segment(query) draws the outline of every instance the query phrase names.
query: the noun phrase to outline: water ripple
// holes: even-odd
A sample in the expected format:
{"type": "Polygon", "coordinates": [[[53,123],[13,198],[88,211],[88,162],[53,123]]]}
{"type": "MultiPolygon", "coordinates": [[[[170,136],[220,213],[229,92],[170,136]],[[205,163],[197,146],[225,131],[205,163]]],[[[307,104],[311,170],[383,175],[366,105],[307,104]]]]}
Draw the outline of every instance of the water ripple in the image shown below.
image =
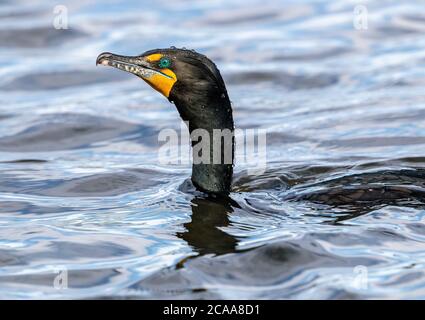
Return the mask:
{"type": "Polygon", "coordinates": [[[54,0],[37,4],[21,1],[0,5],[0,272],[0,298],[8,298],[242,298],[270,299],[295,298],[363,299],[372,298],[425,298],[424,167],[425,124],[424,120],[425,46],[425,19],[418,2],[365,1],[370,17],[368,30],[353,29],[353,3],[348,1],[262,2],[257,0],[183,1],[116,1],[107,6],[84,0],[63,3],[69,8],[69,29],[59,30],[52,28],[54,0]],[[268,130],[268,169],[261,175],[248,175],[249,164],[236,163],[234,185],[230,199],[212,198],[195,191],[189,180],[191,166],[158,165],[158,132],[165,128],[181,128],[176,109],[135,77],[112,70],[97,70],[94,59],[100,52],[109,51],[133,55],[152,48],[173,46],[194,48],[216,60],[228,87],[238,128],[262,128],[268,130]],[[68,271],[68,289],[59,290],[53,285],[59,271],[68,271]],[[369,203],[366,198],[379,192],[385,201],[369,203]],[[339,205],[349,199],[352,205],[339,205]]]}

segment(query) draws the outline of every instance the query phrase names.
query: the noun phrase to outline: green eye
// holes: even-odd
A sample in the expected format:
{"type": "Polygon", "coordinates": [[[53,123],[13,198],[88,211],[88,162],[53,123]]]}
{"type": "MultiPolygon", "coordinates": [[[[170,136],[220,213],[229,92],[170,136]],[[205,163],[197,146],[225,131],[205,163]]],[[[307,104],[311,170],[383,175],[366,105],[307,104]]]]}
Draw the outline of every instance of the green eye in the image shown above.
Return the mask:
{"type": "Polygon", "coordinates": [[[171,60],[168,58],[161,58],[158,64],[159,67],[162,68],[169,68],[171,65],[171,60]]]}

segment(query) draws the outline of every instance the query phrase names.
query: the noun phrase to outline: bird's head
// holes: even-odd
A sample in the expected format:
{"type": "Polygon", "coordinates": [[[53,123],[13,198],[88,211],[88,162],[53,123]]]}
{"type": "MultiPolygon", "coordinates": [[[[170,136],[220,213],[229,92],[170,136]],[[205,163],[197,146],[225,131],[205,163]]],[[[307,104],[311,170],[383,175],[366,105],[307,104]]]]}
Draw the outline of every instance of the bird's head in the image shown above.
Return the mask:
{"type": "Polygon", "coordinates": [[[158,49],[150,50],[138,56],[127,56],[119,55],[107,52],[101,54],[97,57],[96,64],[100,64],[114,67],[121,70],[131,73],[141,78],[153,88],[171,101],[180,100],[184,99],[187,95],[189,91],[193,99],[220,95],[224,93],[227,97],[225,86],[219,71],[214,63],[205,56],[192,50],[172,48],[166,49],[158,49]]]}

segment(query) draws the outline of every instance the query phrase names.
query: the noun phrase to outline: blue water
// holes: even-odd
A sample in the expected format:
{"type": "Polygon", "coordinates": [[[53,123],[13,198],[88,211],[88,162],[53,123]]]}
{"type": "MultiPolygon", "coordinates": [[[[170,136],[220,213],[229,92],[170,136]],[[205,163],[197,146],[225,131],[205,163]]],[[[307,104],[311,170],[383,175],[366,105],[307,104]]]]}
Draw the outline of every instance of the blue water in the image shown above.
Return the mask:
{"type": "Polygon", "coordinates": [[[291,190],[315,191],[317,182],[337,181],[337,187],[355,183],[355,175],[363,178],[387,172],[413,172],[389,179],[391,184],[424,187],[425,176],[417,175],[425,166],[425,1],[362,1],[368,10],[367,30],[353,27],[355,1],[272,1],[246,0],[206,1],[99,1],[61,1],[68,11],[68,30],[53,29],[55,1],[0,1],[0,298],[231,298],[235,299],[372,298],[425,298],[425,205],[414,199],[382,203],[378,205],[333,206],[307,201],[282,201],[291,190]],[[236,162],[232,203],[223,203],[203,197],[190,188],[191,165],[158,165],[158,133],[165,128],[180,129],[181,121],[175,108],[138,78],[111,68],[95,67],[95,58],[103,51],[132,55],[171,45],[197,49],[218,64],[232,100],[236,128],[267,128],[267,171],[259,176],[247,174],[250,163],[236,162]],[[57,285],[57,276],[66,277],[68,285],[57,285]]]}

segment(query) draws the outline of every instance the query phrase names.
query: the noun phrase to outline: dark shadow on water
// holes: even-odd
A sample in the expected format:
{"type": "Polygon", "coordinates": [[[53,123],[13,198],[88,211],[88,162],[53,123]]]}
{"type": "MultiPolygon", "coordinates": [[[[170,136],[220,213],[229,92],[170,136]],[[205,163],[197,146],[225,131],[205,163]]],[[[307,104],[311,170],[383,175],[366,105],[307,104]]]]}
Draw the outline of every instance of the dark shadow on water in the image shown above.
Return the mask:
{"type": "Polygon", "coordinates": [[[301,75],[282,72],[278,74],[265,71],[256,71],[252,72],[242,72],[230,74],[226,77],[226,83],[231,84],[240,85],[257,84],[261,82],[267,82],[277,84],[290,90],[296,90],[327,87],[336,84],[339,80],[337,75],[331,74],[301,75]]]}
{"type": "Polygon", "coordinates": [[[52,46],[56,46],[89,36],[85,32],[75,29],[56,29],[50,26],[43,26],[41,27],[33,27],[30,29],[4,29],[0,30],[0,47],[25,48],[27,49],[32,48],[43,48],[52,46]]]}
{"type": "Polygon", "coordinates": [[[86,198],[93,197],[105,197],[122,195],[131,192],[136,192],[157,186],[163,184],[171,178],[168,175],[154,170],[144,169],[126,169],[128,170],[114,171],[94,174],[68,179],[50,179],[36,180],[20,179],[11,174],[0,174],[0,192],[19,193],[29,195],[33,195],[55,197],[82,197],[86,198]]]}
{"type": "Polygon", "coordinates": [[[42,163],[46,163],[49,161],[42,159],[19,159],[15,160],[5,161],[0,161],[0,163],[17,164],[33,164],[42,163]]]}
{"type": "Polygon", "coordinates": [[[0,151],[5,152],[37,152],[66,150],[93,147],[96,143],[120,139],[135,139],[134,136],[138,137],[138,142],[148,145],[155,145],[157,138],[155,129],[146,125],[136,124],[106,117],[74,113],[59,113],[57,114],[49,114],[35,119],[30,123],[21,131],[12,135],[4,136],[0,137],[0,151]]]}
{"type": "Polygon", "coordinates": [[[32,91],[53,90],[57,90],[74,87],[78,87],[102,83],[128,80],[128,77],[121,73],[113,73],[109,76],[105,77],[104,73],[100,71],[84,70],[67,70],[63,71],[58,71],[47,73],[37,73],[27,74],[13,79],[0,87],[0,90],[5,91],[32,91]]]}
{"type": "Polygon", "coordinates": [[[332,219],[326,222],[327,224],[334,225],[344,224],[348,221],[356,218],[384,208],[390,206],[415,209],[421,210],[425,209],[425,203],[418,200],[412,199],[397,199],[399,200],[387,201],[377,201],[373,203],[357,203],[352,205],[340,206],[336,206],[329,208],[334,212],[332,219]]]}

